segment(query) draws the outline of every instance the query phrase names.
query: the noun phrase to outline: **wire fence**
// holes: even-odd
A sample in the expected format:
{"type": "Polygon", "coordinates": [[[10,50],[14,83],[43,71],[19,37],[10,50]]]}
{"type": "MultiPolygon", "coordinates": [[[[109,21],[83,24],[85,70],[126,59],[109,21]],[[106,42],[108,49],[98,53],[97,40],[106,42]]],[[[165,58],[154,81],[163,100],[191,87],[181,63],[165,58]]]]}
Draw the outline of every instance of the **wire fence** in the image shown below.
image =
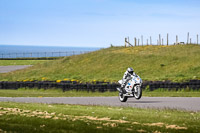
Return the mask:
{"type": "Polygon", "coordinates": [[[47,57],[45,58],[50,57],[62,57],[67,56],[78,55],[88,53],[93,51],[68,51],[66,52],[37,52],[21,53],[0,53],[0,57],[1,59],[10,58],[38,58],[47,57]]]}
{"type": "Polygon", "coordinates": [[[180,39],[178,35],[174,36],[175,42],[171,44],[169,42],[170,38],[169,40],[169,33],[167,33],[163,38],[161,34],[159,34],[157,40],[156,38],[156,42],[151,41],[153,40],[152,36],[151,36],[144,38],[144,37],[142,34],[141,37],[134,37],[134,39],[132,43],[130,42],[129,37],[125,37],[125,47],[132,46],[141,46],[148,45],[146,46],[151,45],[172,45],[187,44],[195,44],[199,45],[199,35],[197,34],[195,38],[191,38],[191,36],[189,32],[188,32],[186,37],[187,41],[185,42],[178,39],[180,39]]]}

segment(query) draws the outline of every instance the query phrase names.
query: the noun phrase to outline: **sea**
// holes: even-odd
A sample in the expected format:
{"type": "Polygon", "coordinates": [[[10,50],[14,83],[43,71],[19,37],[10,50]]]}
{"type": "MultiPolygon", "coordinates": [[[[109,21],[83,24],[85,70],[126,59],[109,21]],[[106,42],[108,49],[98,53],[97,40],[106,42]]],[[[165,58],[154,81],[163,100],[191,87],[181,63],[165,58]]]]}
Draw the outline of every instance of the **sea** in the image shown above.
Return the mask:
{"type": "Polygon", "coordinates": [[[90,52],[95,51],[100,49],[102,48],[94,47],[73,47],[55,46],[33,46],[15,45],[0,45],[0,58],[27,58],[31,57],[35,58],[42,57],[53,57],[68,56],[81,54],[90,52]]]}

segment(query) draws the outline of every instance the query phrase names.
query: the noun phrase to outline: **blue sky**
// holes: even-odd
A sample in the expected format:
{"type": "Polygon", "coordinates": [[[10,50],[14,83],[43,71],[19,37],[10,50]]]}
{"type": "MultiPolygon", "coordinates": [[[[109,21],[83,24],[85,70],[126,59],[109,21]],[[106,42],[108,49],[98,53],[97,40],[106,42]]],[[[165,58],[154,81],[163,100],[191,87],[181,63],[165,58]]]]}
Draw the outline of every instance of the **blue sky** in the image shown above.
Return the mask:
{"type": "Polygon", "coordinates": [[[161,34],[165,42],[166,34],[169,33],[170,37],[170,43],[175,42],[176,35],[179,35],[179,41],[186,41],[187,33],[189,31],[193,42],[196,42],[196,35],[200,33],[200,0],[0,0],[0,44],[26,45],[63,46],[101,47],[109,47],[110,44],[117,45],[124,45],[124,38],[128,36],[133,44],[134,37],[140,38],[143,34],[145,42],[152,35],[153,44],[157,42],[158,35],[161,34]]]}

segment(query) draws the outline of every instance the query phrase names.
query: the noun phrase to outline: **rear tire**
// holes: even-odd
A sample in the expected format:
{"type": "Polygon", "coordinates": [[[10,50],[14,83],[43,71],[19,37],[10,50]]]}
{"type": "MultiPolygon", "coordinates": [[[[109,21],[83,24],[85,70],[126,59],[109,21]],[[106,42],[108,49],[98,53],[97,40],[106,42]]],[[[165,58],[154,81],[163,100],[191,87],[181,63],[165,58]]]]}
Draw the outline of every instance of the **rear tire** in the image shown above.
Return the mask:
{"type": "Polygon", "coordinates": [[[122,102],[126,102],[128,98],[129,97],[125,96],[121,93],[119,93],[119,100],[122,102]]]}

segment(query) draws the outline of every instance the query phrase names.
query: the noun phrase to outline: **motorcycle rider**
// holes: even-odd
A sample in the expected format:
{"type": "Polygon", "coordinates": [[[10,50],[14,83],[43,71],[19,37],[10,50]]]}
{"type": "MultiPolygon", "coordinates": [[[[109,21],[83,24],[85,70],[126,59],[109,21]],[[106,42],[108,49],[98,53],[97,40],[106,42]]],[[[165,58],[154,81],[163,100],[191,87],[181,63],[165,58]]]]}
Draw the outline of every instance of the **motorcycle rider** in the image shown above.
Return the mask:
{"type": "Polygon", "coordinates": [[[131,75],[135,75],[134,70],[132,67],[129,67],[124,74],[122,80],[122,82],[120,90],[121,91],[124,93],[126,93],[125,89],[124,88],[127,82],[130,80],[131,76],[131,75]]]}

